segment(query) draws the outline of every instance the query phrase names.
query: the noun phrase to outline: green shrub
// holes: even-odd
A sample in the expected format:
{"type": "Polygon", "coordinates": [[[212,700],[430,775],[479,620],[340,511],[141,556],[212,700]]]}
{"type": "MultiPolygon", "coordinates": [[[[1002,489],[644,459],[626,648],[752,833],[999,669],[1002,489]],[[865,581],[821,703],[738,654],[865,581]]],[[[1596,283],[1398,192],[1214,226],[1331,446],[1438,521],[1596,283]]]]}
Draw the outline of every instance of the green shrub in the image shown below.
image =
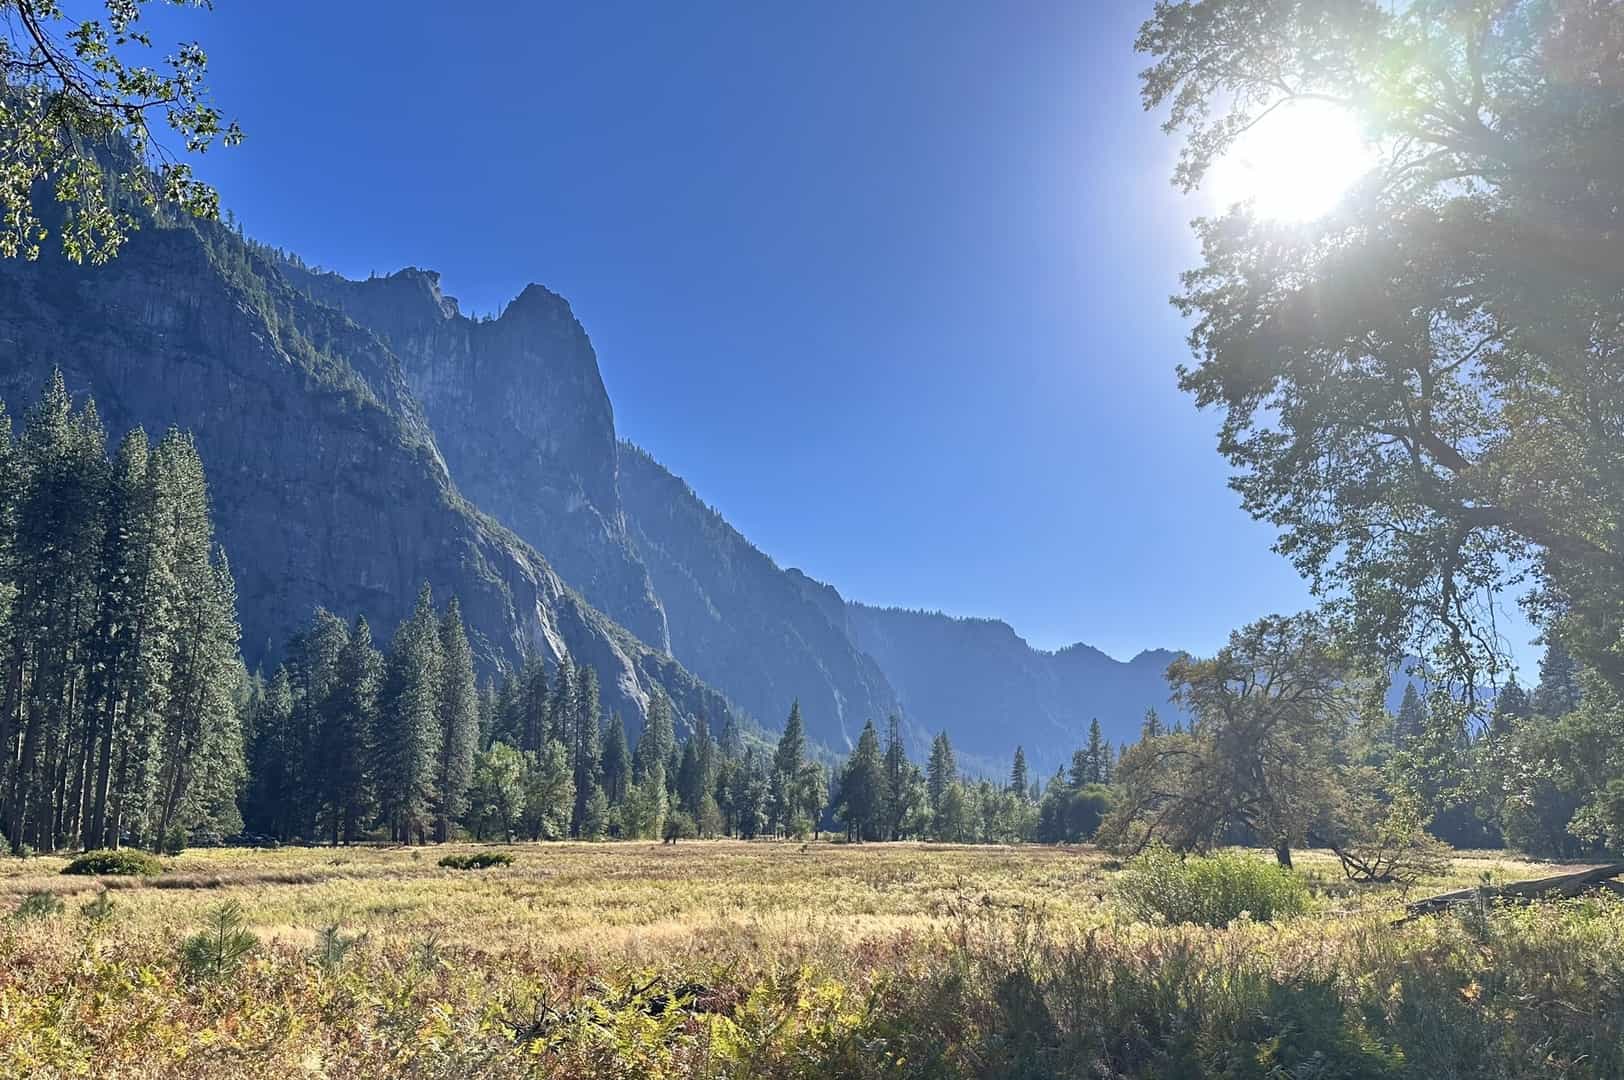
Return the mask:
{"type": "Polygon", "coordinates": [[[1128,862],[1115,884],[1116,896],[1132,916],[1140,920],[1199,924],[1221,928],[1245,913],[1257,921],[1270,921],[1303,913],[1308,904],[1308,891],[1302,879],[1290,871],[1244,852],[1181,856],[1159,843],[1128,862]]]}
{"type": "Polygon", "coordinates": [[[13,913],[17,919],[28,919],[54,916],[64,911],[64,902],[54,894],[46,892],[33,892],[25,896],[13,913]]]}
{"type": "Polygon", "coordinates": [[[182,945],[181,954],[182,968],[193,978],[211,978],[224,974],[235,968],[242,958],[258,946],[258,940],[247,928],[240,904],[233,900],[223,902],[211,910],[208,924],[204,930],[187,938],[182,945]]]}
{"type": "Polygon", "coordinates": [[[471,870],[483,869],[496,866],[509,866],[515,861],[510,853],[495,851],[482,851],[466,855],[446,855],[440,859],[438,865],[452,869],[471,870]]]}
{"type": "Polygon", "coordinates": [[[65,874],[90,875],[155,876],[163,872],[163,864],[155,855],[135,849],[125,848],[88,851],[75,858],[61,872],[65,874]]]}

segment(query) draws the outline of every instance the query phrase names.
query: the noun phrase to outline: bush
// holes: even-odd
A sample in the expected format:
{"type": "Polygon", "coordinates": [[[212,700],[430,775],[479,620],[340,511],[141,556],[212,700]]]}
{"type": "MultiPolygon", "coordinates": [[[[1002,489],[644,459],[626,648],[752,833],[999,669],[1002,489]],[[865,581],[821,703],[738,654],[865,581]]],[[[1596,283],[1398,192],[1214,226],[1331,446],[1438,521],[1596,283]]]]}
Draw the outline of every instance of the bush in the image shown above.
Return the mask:
{"type": "Polygon", "coordinates": [[[438,866],[462,870],[472,870],[483,869],[495,866],[510,866],[514,861],[513,855],[505,852],[491,851],[483,851],[465,855],[446,855],[439,860],[438,866]]]}
{"type": "Polygon", "coordinates": [[[125,848],[88,851],[75,858],[62,870],[62,874],[109,876],[155,876],[162,873],[164,868],[162,863],[156,856],[136,849],[125,848]]]}
{"type": "Polygon", "coordinates": [[[207,927],[184,941],[181,951],[182,968],[193,978],[210,978],[224,974],[235,968],[242,958],[258,946],[258,940],[247,928],[240,904],[235,901],[225,901],[211,910],[207,927]]]}
{"type": "Polygon", "coordinates": [[[1303,913],[1308,904],[1308,891],[1302,879],[1288,870],[1243,852],[1227,852],[1204,856],[1182,856],[1158,843],[1130,861],[1115,883],[1116,896],[1132,916],[1141,920],[1223,927],[1243,914],[1264,922],[1303,913]]]}
{"type": "Polygon", "coordinates": [[[54,894],[46,892],[32,892],[23,899],[15,910],[14,916],[19,919],[28,919],[54,916],[64,911],[64,902],[54,894]]]}

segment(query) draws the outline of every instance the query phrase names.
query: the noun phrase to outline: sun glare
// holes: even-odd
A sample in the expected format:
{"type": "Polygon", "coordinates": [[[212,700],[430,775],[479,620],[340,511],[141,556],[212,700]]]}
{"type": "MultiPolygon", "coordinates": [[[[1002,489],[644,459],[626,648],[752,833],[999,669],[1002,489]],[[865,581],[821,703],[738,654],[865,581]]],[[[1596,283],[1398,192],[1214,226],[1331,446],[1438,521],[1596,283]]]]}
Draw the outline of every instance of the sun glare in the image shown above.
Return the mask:
{"type": "Polygon", "coordinates": [[[1210,168],[1207,185],[1220,210],[1239,202],[1251,202],[1258,215],[1292,223],[1311,220],[1329,212],[1352,185],[1376,163],[1376,148],[1366,140],[1352,113],[1328,102],[1300,101],[1281,105],[1251,128],[1210,168]]]}

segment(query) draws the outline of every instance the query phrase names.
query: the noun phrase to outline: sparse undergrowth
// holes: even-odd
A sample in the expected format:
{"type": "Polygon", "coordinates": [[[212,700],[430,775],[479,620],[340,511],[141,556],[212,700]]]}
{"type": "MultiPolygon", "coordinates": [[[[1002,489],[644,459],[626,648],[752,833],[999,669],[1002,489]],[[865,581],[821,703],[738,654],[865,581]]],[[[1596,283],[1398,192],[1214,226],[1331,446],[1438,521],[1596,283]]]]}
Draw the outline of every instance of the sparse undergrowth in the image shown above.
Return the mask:
{"type": "MultiPolygon", "coordinates": [[[[1089,850],[699,844],[555,845],[496,878],[437,873],[397,849],[208,853],[178,871],[218,875],[218,890],[120,889],[118,918],[0,920],[0,1076],[178,1078],[327,1076],[761,1078],[1370,1078],[1604,1079],[1624,1075],[1624,903],[1610,899],[1472,912],[1392,927],[1400,893],[1378,886],[1289,920],[1208,926],[1139,920],[1110,901],[1122,875],[1089,850]],[[267,884],[266,874],[342,858],[347,877],[267,884]]],[[[1537,876],[1541,870],[1464,857],[1459,876],[1537,876]]],[[[20,894],[39,880],[0,866],[0,885],[20,894]]],[[[1304,855],[1309,865],[1334,870],[1331,856],[1304,855]]]]}

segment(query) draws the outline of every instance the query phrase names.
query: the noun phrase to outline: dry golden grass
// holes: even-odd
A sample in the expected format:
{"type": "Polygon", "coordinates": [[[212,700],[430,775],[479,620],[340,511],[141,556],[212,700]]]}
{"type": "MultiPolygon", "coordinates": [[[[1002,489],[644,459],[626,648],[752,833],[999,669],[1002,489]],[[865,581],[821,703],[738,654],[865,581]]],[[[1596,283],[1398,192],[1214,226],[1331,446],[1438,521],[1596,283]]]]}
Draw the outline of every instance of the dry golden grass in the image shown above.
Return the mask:
{"type": "MultiPolygon", "coordinates": [[[[998,972],[1041,969],[1056,1003],[1088,990],[1090,965],[1115,965],[1148,995],[1169,963],[1190,963],[1191,986],[1244,966],[1268,979],[1351,978],[1349,994],[1386,994],[1358,972],[1464,963],[1462,980],[1491,962],[1440,919],[1393,931],[1390,917],[1406,897],[1394,887],[1349,888],[1328,853],[1302,852],[1297,866],[1317,887],[1312,914],[1273,926],[1242,921],[1223,929],[1151,926],[1125,919],[1110,895],[1118,864],[1092,848],[712,842],[512,845],[513,866],[473,872],[440,868],[438,858],[476,846],[196,850],[168,860],[165,875],[143,880],[63,877],[64,858],[0,859],[0,1076],[240,1077],[245,1076],[753,1076],[892,1075],[794,1064],[866,1059],[860,1047],[909,1014],[911,986],[959,986],[961,1014],[992,1025],[976,1037],[996,1039],[998,972]],[[234,976],[202,981],[187,973],[178,949],[222,901],[235,901],[261,946],[234,976]],[[636,996],[652,979],[707,986],[714,999],[670,1019],[636,996]],[[321,933],[334,925],[361,942],[337,970],[319,961],[321,933]],[[36,891],[61,895],[65,911],[36,919],[4,917],[36,891]],[[114,915],[95,923],[83,911],[106,888],[114,915]]],[[[1555,869],[1496,853],[1460,853],[1449,874],[1415,891],[1541,876],[1555,869]]],[[[1556,924],[1574,957],[1624,954],[1624,907],[1556,924]]],[[[1536,948],[1542,931],[1512,930],[1511,945],[1536,948]]],[[[884,1036],[899,1046],[913,1020],[884,1036]]]]}

